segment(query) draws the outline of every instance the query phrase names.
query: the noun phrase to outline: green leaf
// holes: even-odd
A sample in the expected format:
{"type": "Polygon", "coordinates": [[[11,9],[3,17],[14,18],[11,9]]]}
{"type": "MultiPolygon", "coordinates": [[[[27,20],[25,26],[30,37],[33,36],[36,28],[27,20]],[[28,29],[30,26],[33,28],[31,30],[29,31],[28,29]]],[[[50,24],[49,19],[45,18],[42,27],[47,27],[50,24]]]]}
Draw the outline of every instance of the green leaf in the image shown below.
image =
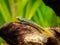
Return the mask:
{"type": "Polygon", "coordinates": [[[6,5],[4,0],[1,0],[0,3],[0,12],[1,12],[3,17],[6,22],[10,22],[11,21],[11,17],[7,7],[7,5],[6,5]]]}
{"type": "MultiPolygon", "coordinates": [[[[29,3],[28,7],[26,15],[26,18],[30,20],[36,11],[37,9],[40,5],[42,1],[41,0],[37,0],[32,7],[29,7],[30,5],[29,3]]],[[[28,2],[30,3],[32,2],[28,2]]]]}

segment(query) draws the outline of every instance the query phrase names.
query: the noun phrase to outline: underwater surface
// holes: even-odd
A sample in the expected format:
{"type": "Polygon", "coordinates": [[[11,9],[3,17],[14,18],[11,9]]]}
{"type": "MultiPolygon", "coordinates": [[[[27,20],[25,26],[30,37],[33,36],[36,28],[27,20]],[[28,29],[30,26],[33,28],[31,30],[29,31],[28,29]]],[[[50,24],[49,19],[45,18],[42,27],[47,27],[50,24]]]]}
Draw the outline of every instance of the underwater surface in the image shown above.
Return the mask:
{"type": "Polygon", "coordinates": [[[60,27],[59,29],[60,25],[60,12],[59,14],[60,10],[60,3],[59,5],[60,1],[58,0],[0,0],[0,45],[6,45],[10,44],[11,45],[60,45],[59,43],[60,41],[60,36],[59,38],[60,34],[60,27]]]}

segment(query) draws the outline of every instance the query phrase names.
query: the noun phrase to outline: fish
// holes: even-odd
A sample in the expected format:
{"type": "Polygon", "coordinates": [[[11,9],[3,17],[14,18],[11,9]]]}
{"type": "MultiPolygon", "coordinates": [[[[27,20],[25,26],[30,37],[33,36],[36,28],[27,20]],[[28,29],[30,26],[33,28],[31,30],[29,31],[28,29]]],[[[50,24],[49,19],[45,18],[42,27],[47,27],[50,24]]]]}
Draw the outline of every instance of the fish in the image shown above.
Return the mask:
{"type": "Polygon", "coordinates": [[[0,37],[2,37],[8,44],[9,45],[50,45],[48,44],[55,45],[59,45],[59,42],[58,44],[59,40],[57,39],[58,38],[54,36],[54,32],[53,34],[48,28],[48,30],[43,28],[44,27],[39,26],[36,24],[23,19],[17,18],[18,21],[16,22],[11,22],[4,25],[0,28],[0,37]]]}

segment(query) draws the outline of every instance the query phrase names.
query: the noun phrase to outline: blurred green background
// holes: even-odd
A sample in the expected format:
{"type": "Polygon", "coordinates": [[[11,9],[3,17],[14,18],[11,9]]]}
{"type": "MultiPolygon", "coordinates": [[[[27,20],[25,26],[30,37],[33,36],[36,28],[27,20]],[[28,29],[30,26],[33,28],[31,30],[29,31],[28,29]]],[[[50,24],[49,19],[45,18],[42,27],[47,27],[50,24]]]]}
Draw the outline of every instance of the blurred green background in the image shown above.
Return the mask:
{"type": "MultiPolygon", "coordinates": [[[[54,9],[52,9],[48,6],[44,4],[42,0],[0,0],[0,26],[1,26],[6,23],[11,22],[12,22],[16,21],[16,17],[22,18],[26,18],[27,20],[31,20],[37,24],[40,25],[45,28],[48,27],[56,27],[54,26],[59,27],[60,27],[60,17],[56,16],[55,12],[52,10],[54,9]]],[[[0,44],[5,42],[1,37],[0,39],[0,44]]]]}

